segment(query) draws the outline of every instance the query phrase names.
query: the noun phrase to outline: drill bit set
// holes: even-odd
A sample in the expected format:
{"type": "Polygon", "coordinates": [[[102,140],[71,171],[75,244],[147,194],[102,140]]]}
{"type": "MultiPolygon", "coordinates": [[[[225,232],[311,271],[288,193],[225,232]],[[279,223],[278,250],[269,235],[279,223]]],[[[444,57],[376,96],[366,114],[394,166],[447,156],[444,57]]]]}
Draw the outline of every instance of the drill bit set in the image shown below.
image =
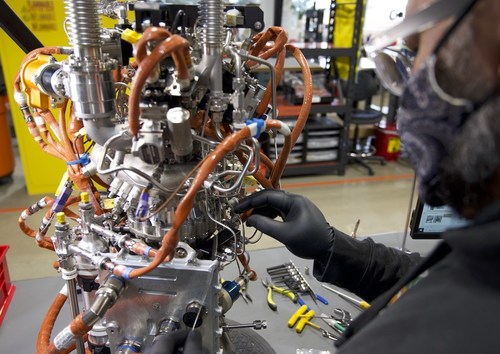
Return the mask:
{"type": "Polygon", "coordinates": [[[270,276],[273,283],[279,285],[288,287],[292,291],[298,294],[305,294],[310,296],[316,304],[318,298],[323,304],[325,300],[314,293],[314,292],[299,270],[292,261],[288,262],[280,265],[267,268],[267,272],[270,276]]]}

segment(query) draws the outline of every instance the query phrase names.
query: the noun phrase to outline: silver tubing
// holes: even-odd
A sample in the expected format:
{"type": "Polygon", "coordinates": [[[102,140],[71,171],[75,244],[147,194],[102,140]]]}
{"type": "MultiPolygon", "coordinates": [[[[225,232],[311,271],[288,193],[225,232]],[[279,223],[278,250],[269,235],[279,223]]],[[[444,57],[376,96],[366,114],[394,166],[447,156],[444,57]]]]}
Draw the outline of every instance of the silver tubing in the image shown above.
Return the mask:
{"type": "Polygon", "coordinates": [[[97,172],[101,174],[108,174],[121,171],[130,171],[136,174],[145,179],[156,187],[160,190],[166,193],[171,193],[174,191],[164,187],[164,186],[150,176],[144,172],[138,169],[133,167],[129,167],[121,166],[112,168],[104,169],[104,162],[107,157],[107,152],[109,149],[112,142],[127,134],[123,132],[112,137],[104,144],[103,152],[101,158],[101,163],[97,167],[97,172]]]}
{"type": "Polygon", "coordinates": [[[100,31],[101,27],[100,19],[98,13],[98,3],[94,0],[65,0],[66,17],[69,23],[69,40],[74,49],[74,53],[76,57],[86,57],[100,59],[102,55],[101,50],[101,35],[100,31]]]}
{"type": "Polygon", "coordinates": [[[277,119],[277,115],[276,110],[277,103],[276,98],[277,100],[276,85],[276,75],[274,66],[270,63],[258,57],[244,53],[241,51],[236,51],[236,54],[241,56],[243,58],[248,60],[248,59],[259,63],[263,65],[268,67],[270,70],[271,75],[272,97],[272,117],[275,121],[277,119]]]}
{"type": "MultiPolygon", "coordinates": [[[[80,314],[77,295],[76,286],[76,278],[68,279],[66,281],[71,308],[72,313],[72,317],[75,318],[80,314]]],[[[84,343],[82,338],[76,338],[76,349],[78,354],[84,354],[85,350],[84,343]]]]}
{"type": "Polygon", "coordinates": [[[224,26],[224,3],[220,0],[199,0],[199,14],[200,24],[202,29],[201,34],[201,40],[203,52],[203,55],[211,59],[209,61],[212,65],[210,77],[210,87],[213,95],[217,95],[222,94],[223,90],[222,85],[222,47],[225,39],[224,26]]]}

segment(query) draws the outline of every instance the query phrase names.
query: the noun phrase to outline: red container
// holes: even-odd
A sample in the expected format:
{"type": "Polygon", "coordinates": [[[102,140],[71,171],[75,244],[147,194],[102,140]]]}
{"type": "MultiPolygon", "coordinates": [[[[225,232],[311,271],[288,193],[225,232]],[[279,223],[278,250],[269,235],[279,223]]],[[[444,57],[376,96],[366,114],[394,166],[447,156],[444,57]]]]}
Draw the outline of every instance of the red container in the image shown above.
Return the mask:
{"type": "Polygon", "coordinates": [[[9,132],[9,126],[7,120],[7,96],[0,95],[0,178],[6,177],[11,175],[14,170],[14,156],[11,142],[11,138],[9,132]]]}
{"type": "Polygon", "coordinates": [[[7,264],[6,255],[9,245],[0,245],[0,325],[1,325],[6,314],[9,305],[13,297],[15,290],[15,286],[11,283],[7,264]]]}
{"type": "Polygon", "coordinates": [[[376,156],[382,156],[387,161],[392,161],[397,160],[400,152],[400,139],[398,134],[396,128],[395,124],[390,124],[383,126],[377,126],[375,132],[375,138],[376,156]]]}

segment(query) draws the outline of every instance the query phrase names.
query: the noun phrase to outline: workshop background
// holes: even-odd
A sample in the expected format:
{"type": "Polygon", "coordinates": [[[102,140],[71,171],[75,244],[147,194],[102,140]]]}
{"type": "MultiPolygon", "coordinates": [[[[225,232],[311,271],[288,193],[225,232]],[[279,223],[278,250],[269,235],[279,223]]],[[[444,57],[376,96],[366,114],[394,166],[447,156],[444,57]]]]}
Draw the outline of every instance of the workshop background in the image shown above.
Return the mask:
{"type": "MultiPolygon", "coordinates": [[[[333,52],[310,51],[309,60],[317,82],[316,111],[311,116],[311,124],[306,131],[309,146],[304,145],[289,158],[289,173],[285,172],[282,182],[282,189],[309,197],[323,212],[328,221],[337,228],[349,234],[355,233],[359,237],[369,236],[376,237],[392,233],[407,233],[408,216],[414,205],[410,202],[414,186],[414,174],[395,130],[395,112],[398,101],[375,82],[375,89],[367,96],[368,106],[362,103],[356,109],[370,109],[376,116],[373,122],[354,124],[354,119],[343,134],[343,111],[336,108],[330,111],[331,103],[342,98],[342,91],[349,80],[349,71],[354,68],[342,58],[335,58],[333,52]],[[339,77],[334,80],[327,79],[335,68],[339,77]],[[339,146],[344,138],[349,149],[342,151],[339,146]],[[341,78],[345,69],[345,79],[341,78]]],[[[43,153],[28,134],[20,113],[13,110],[11,83],[24,54],[8,37],[5,32],[0,31],[0,56],[3,69],[3,77],[0,83],[0,246],[0,265],[13,283],[25,280],[61,276],[52,268],[56,257],[52,252],[39,248],[32,239],[25,236],[18,227],[18,219],[22,211],[47,194],[53,195],[65,166],[62,162],[43,153]]],[[[259,2],[264,11],[266,25],[278,22],[288,31],[290,40],[310,48],[311,44],[327,42],[332,39],[328,30],[330,0],[306,1],[302,0],[263,1],[259,2]],[[279,2],[279,10],[274,9],[279,2]]],[[[62,1],[41,1],[47,6],[41,11],[29,11],[30,0],[6,1],[23,19],[28,26],[45,45],[66,44],[65,34],[60,25],[62,14],[62,1]]],[[[362,24],[361,42],[400,21],[404,15],[406,0],[367,0],[365,14],[362,24]]],[[[280,112],[293,112],[300,95],[296,82],[301,80],[291,67],[280,84],[280,112]]],[[[258,244],[249,245],[249,250],[277,248],[283,245],[264,235],[258,244]]],[[[365,61],[361,60],[355,66],[356,73],[365,72],[372,73],[373,68],[365,61]]],[[[351,56],[356,56],[360,48],[352,48],[351,56]]],[[[352,41],[353,28],[347,34],[352,41]]],[[[346,0],[345,5],[350,6],[354,1],[346,0]]],[[[353,23],[351,18],[347,17],[347,23],[353,23]]],[[[38,218],[31,221],[36,226],[38,218]]]]}
{"type": "MultiPolygon", "coordinates": [[[[329,222],[342,231],[361,237],[369,236],[382,239],[389,234],[403,234],[407,231],[408,215],[413,206],[414,174],[395,131],[395,112],[397,100],[381,88],[371,74],[373,70],[369,62],[362,59],[353,67],[361,78],[367,72],[371,88],[367,102],[359,104],[355,109],[369,110],[375,119],[367,123],[352,121],[345,136],[342,132],[343,112],[330,103],[342,103],[342,92],[353,66],[329,49],[323,52],[313,50],[307,55],[314,75],[316,105],[303,138],[311,145],[301,144],[288,161],[288,170],[282,180],[282,189],[309,197],[321,209],[329,222]],[[348,150],[339,157],[341,139],[347,139],[348,150]],[[333,64],[339,76],[338,80],[328,80],[333,64]]],[[[22,116],[12,98],[12,82],[25,53],[0,29],[0,62],[2,66],[0,85],[0,286],[5,293],[0,293],[0,327],[11,296],[17,294],[5,290],[7,284],[36,284],[34,288],[50,284],[54,278],[61,278],[53,266],[56,257],[54,253],[40,248],[18,228],[18,220],[22,211],[46,195],[54,195],[66,166],[61,161],[43,153],[27,130],[22,116]]],[[[280,1],[260,1],[267,26],[278,23],[289,33],[289,40],[310,49],[317,43],[330,43],[333,35],[328,32],[330,0],[284,0],[280,1]]],[[[350,47],[355,26],[362,26],[361,42],[400,21],[404,15],[406,0],[365,0],[365,15],[360,25],[353,22],[353,0],[336,0],[344,16],[335,19],[345,31],[336,33],[336,45],[350,47]]],[[[62,25],[64,17],[63,0],[5,0],[44,45],[67,45],[68,41],[62,25]]],[[[279,111],[292,122],[300,98],[300,77],[296,73],[296,67],[289,67],[280,84],[279,111]]],[[[259,242],[248,246],[249,250],[267,250],[258,257],[276,262],[289,259],[281,243],[264,235],[259,242]]],[[[28,222],[35,228],[40,222],[41,214],[28,222]]],[[[350,48],[351,57],[359,55],[359,48],[350,48]]],[[[248,3],[257,1],[232,1],[236,3],[248,3]]],[[[52,294],[52,289],[43,289],[48,293],[52,294]]],[[[23,300],[27,294],[18,294],[23,300]]]]}
{"type": "MultiPolygon", "coordinates": [[[[65,166],[60,161],[42,152],[27,132],[19,112],[10,112],[9,96],[12,92],[10,84],[23,56],[22,51],[1,31],[0,54],[3,64],[3,72],[6,79],[2,78],[0,110],[0,223],[0,244],[10,246],[7,256],[10,274],[12,281],[58,275],[52,267],[54,256],[49,252],[39,248],[19,230],[17,220],[22,210],[56,188],[65,166]]],[[[356,164],[347,164],[344,175],[340,176],[327,170],[294,176],[283,177],[283,189],[305,195],[317,204],[331,223],[347,233],[351,233],[360,219],[357,235],[373,235],[390,232],[403,232],[405,228],[413,182],[413,172],[405,156],[403,147],[394,152],[375,154],[385,157],[387,163],[369,162],[375,174],[370,177],[365,168],[356,164]]],[[[326,41],[329,0],[308,1],[284,0],[282,6],[281,24],[287,31],[291,41],[303,42],[307,36],[326,41]],[[314,33],[306,31],[307,14],[315,14],[322,9],[323,21],[313,18],[317,23],[314,33]]],[[[57,21],[64,17],[62,3],[48,1],[45,7],[37,12],[29,11],[29,0],[17,1],[9,0],[8,4],[19,13],[25,22],[45,45],[67,44],[66,36],[57,21]]],[[[407,0],[367,0],[362,37],[364,40],[400,21],[405,9],[407,0]]],[[[386,119],[383,115],[381,123],[362,126],[360,130],[360,140],[363,145],[369,138],[375,146],[377,133],[386,146],[394,133],[389,131],[387,136],[379,133],[387,131],[384,125],[386,119]]],[[[373,96],[372,107],[387,114],[391,108],[391,98],[381,89],[373,96]]],[[[263,9],[266,23],[270,24],[276,19],[273,2],[262,1],[260,5],[263,9]]],[[[266,236],[251,248],[277,247],[282,244],[266,236]]],[[[310,58],[311,67],[317,68],[324,64],[323,58],[310,58]]],[[[355,127],[351,125],[349,137],[353,138],[355,127]]],[[[337,120],[336,113],[327,115],[337,120]]]]}

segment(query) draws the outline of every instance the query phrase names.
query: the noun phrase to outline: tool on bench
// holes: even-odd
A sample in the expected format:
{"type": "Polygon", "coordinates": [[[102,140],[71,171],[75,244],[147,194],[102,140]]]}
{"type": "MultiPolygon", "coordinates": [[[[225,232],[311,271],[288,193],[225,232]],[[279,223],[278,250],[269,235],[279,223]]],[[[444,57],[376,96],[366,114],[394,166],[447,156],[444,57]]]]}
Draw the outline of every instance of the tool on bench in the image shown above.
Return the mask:
{"type": "Polygon", "coordinates": [[[276,311],[277,311],[277,306],[273,298],[273,291],[272,287],[268,283],[263,280],[261,280],[263,285],[267,288],[267,303],[271,310],[276,311]]]}
{"type": "Polygon", "coordinates": [[[323,304],[327,305],[328,301],[313,291],[309,284],[299,270],[292,261],[280,265],[268,268],[267,267],[267,271],[271,278],[273,282],[281,285],[282,284],[286,286],[291,290],[297,293],[308,294],[313,300],[317,305],[317,300],[321,301],[323,304]]]}
{"type": "Polygon", "coordinates": [[[322,287],[338,295],[345,300],[353,304],[363,310],[367,310],[371,305],[367,302],[363,300],[359,300],[354,298],[335,289],[322,284],[322,287]]]}
{"type": "Polygon", "coordinates": [[[311,319],[315,317],[315,310],[308,310],[307,305],[302,305],[290,318],[287,323],[289,328],[293,328],[295,326],[296,333],[302,333],[306,325],[308,325],[315,329],[321,331],[322,335],[325,337],[335,341],[339,338],[335,335],[325,330],[318,325],[310,321],[311,319]]]}

